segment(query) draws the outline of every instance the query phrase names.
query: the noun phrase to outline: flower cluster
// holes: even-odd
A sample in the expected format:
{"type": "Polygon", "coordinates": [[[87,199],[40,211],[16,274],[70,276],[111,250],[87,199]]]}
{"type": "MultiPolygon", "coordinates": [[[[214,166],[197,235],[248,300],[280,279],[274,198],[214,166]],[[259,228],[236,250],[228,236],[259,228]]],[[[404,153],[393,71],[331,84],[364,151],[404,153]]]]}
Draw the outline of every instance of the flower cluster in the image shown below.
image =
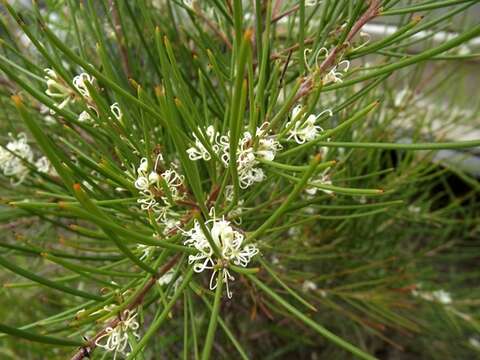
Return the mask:
{"type": "MultiPolygon", "coordinates": [[[[239,142],[236,153],[236,162],[240,185],[243,190],[255,183],[263,181],[265,177],[262,169],[258,167],[260,159],[271,161],[275,158],[276,154],[282,147],[274,135],[268,135],[269,123],[263,123],[256,131],[254,136],[249,131],[245,131],[239,142]]],[[[230,134],[222,135],[215,130],[213,126],[209,126],[206,131],[211,149],[221,160],[224,166],[228,167],[230,163],[230,134]]],[[[191,160],[197,160],[202,159],[208,162],[211,158],[211,153],[198,138],[194,133],[195,145],[188,149],[187,152],[191,160]]]]}
{"type": "Polygon", "coordinates": [[[417,289],[413,289],[412,291],[412,295],[419,298],[429,301],[437,302],[443,304],[449,304],[453,301],[452,300],[450,293],[447,292],[442,289],[439,290],[429,291],[420,290],[421,286],[422,285],[418,284],[417,289]]]}
{"type": "Polygon", "coordinates": [[[137,332],[139,325],[136,319],[138,314],[133,310],[127,310],[129,309],[123,311],[120,320],[115,327],[107,327],[104,332],[104,334],[98,337],[95,341],[95,345],[104,349],[109,352],[114,352],[113,359],[116,359],[117,353],[128,357],[129,353],[128,349],[132,347],[129,342],[129,333],[139,340],[140,336],[137,332]]]}
{"type": "Polygon", "coordinates": [[[47,85],[47,89],[45,90],[45,94],[59,102],[54,104],[59,108],[62,109],[74,99],[75,95],[65,82],[61,79],[53,69],[47,68],[43,70],[46,74],[45,78],[47,85]]]}
{"type": "MultiPolygon", "coordinates": [[[[195,145],[187,150],[187,153],[190,159],[194,161],[201,159],[207,161],[211,160],[211,155],[210,153],[199,139],[195,133],[192,134],[195,139],[195,145]]],[[[218,153],[220,148],[220,133],[218,133],[212,125],[211,125],[206,128],[206,133],[208,137],[208,140],[212,148],[212,150],[218,153]]],[[[199,131],[201,130],[199,127],[199,131]]]]}
{"type": "MultiPolygon", "coordinates": [[[[81,98],[86,102],[86,106],[90,112],[98,116],[99,113],[93,101],[88,87],[94,85],[95,78],[87,73],[81,73],[73,78],[72,83],[73,88],[76,89],[80,96],[53,70],[49,68],[44,69],[46,75],[47,85],[46,94],[57,101],[55,104],[58,108],[62,109],[70,103],[74,103],[81,98]]],[[[110,107],[110,112],[116,120],[121,121],[123,117],[123,114],[118,103],[114,102],[110,107]]],[[[79,114],[78,121],[81,122],[89,122],[93,120],[91,114],[85,110],[79,114]]],[[[55,113],[52,109],[49,113],[53,114],[55,113]]]]}
{"type": "MultiPolygon", "coordinates": [[[[161,286],[163,286],[171,284],[174,278],[175,273],[175,269],[171,268],[173,269],[170,269],[156,281],[161,286]]],[[[172,294],[177,290],[181,283],[183,279],[184,278],[180,275],[179,275],[173,284],[173,293],[170,294],[174,295],[172,294]]]]}
{"type": "Polygon", "coordinates": [[[292,113],[292,117],[291,121],[286,123],[286,128],[289,129],[289,135],[286,140],[294,139],[298,144],[302,144],[314,140],[318,135],[318,134],[324,131],[322,127],[316,124],[317,119],[321,117],[323,114],[327,114],[331,117],[333,114],[332,110],[328,109],[321,112],[317,115],[310,114],[305,121],[301,115],[302,111],[302,106],[298,105],[293,109],[292,113]]]}
{"type": "MultiPolygon", "coordinates": [[[[350,66],[350,62],[347,60],[343,60],[332,66],[327,75],[324,75],[322,80],[323,84],[336,83],[342,83],[344,74],[349,70],[350,66]]],[[[320,57],[324,58],[328,58],[330,54],[329,49],[323,47],[314,53],[314,57],[313,58],[316,68],[320,68],[319,61],[320,57]]],[[[309,61],[307,58],[308,54],[313,51],[310,49],[304,49],[304,61],[309,72],[313,72],[313,69],[309,65],[309,61]]]]}
{"type": "Polygon", "coordinates": [[[6,148],[0,147],[0,169],[4,175],[12,179],[16,179],[16,182],[12,181],[12,185],[18,185],[24,181],[25,177],[29,174],[30,170],[26,163],[31,164],[38,170],[36,171],[54,176],[55,176],[56,172],[47,158],[43,156],[39,158],[34,162],[34,154],[30,146],[27,141],[27,136],[23,133],[19,133],[16,139],[9,134],[12,140],[4,147],[6,148]]]}
{"type": "Polygon", "coordinates": [[[347,71],[349,70],[350,66],[350,62],[347,60],[343,60],[338,63],[339,64],[334,65],[323,79],[324,84],[332,83],[341,83],[343,82],[342,78],[347,71]]]}
{"type": "MultiPolygon", "coordinates": [[[[47,81],[47,88],[45,92],[48,96],[58,101],[55,105],[61,109],[63,108],[71,102],[75,102],[77,98],[76,94],[68,85],[64,80],[60,78],[56,72],[53,69],[47,68],[43,70],[46,74],[45,78],[47,81]]],[[[72,85],[83,97],[90,99],[90,93],[87,86],[87,82],[91,85],[93,84],[94,78],[86,73],[81,73],[73,78],[72,85]]]]}
{"type": "Polygon", "coordinates": [[[310,182],[310,186],[305,189],[305,191],[309,196],[313,196],[316,195],[317,191],[320,190],[328,194],[331,194],[332,192],[331,190],[319,188],[317,185],[332,185],[330,174],[329,175],[330,168],[328,168],[322,172],[317,178],[311,181],[310,182]]]}
{"type": "Polygon", "coordinates": [[[139,166],[137,169],[137,177],[133,185],[140,191],[141,197],[137,201],[141,206],[142,210],[150,210],[155,213],[157,221],[161,221],[165,226],[165,233],[176,226],[176,222],[171,219],[167,218],[170,210],[175,205],[175,201],[182,199],[184,195],[182,190],[184,177],[177,172],[174,163],[172,168],[160,172],[160,162],[163,162],[163,156],[158,154],[152,170],[148,171],[148,162],[147,158],[142,158],[139,166]]]}
{"type": "Polygon", "coordinates": [[[216,289],[217,283],[215,280],[218,271],[222,271],[222,275],[223,281],[226,285],[228,298],[232,298],[232,294],[229,289],[228,282],[234,280],[228,269],[228,265],[231,263],[238,266],[247,267],[250,261],[258,252],[257,246],[250,244],[244,244],[244,235],[232,227],[231,223],[223,218],[219,219],[215,217],[214,212],[211,213],[212,218],[205,222],[205,226],[209,233],[208,236],[203,232],[201,226],[195,219],[193,228],[188,231],[181,230],[182,234],[186,237],[184,244],[196,249],[198,254],[189,255],[188,262],[192,264],[195,272],[199,273],[205,270],[213,270],[210,280],[210,290],[216,289]],[[220,258],[217,257],[213,248],[208,238],[211,238],[218,249],[220,253],[220,258]]]}

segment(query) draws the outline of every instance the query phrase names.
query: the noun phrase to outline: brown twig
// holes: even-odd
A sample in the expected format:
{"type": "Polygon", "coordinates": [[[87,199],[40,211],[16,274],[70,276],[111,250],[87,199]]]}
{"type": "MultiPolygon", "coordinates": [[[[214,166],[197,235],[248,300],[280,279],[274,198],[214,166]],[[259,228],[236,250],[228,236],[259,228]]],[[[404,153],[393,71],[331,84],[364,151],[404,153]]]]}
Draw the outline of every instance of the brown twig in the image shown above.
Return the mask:
{"type": "MultiPolygon", "coordinates": [[[[341,44],[337,44],[332,50],[321,64],[315,74],[317,76],[322,74],[328,70],[336,61],[339,55],[348,45],[353,38],[367,22],[379,15],[380,11],[381,0],[370,0],[368,8],[357,21],[353,25],[345,39],[341,44]]],[[[297,101],[304,96],[310,93],[313,88],[314,84],[313,78],[310,76],[305,78],[294,100],[297,101]]]]}
{"type": "Polygon", "coordinates": [[[112,10],[113,26],[113,30],[118,40],[119,48],[123,67],[126,74],[129,79],[132,75],[129,64],[128,56],[124,41],[125,41],[125,37],[121,37],[119,28],[121,29],[119,16],[117,7],[113,4],[113,0],[110,0],[109,3],[110,7],[112,10]]]}
{"type": "Polygon", "coordinates": [[[274,6],[273,4],[272,14],[272,18],[275,18],[277,15],[282,4],[282,0],[276,0],[274,6]]]}
{"type": "Polygon", "coordinates": [[[379,14],[380,4],[381,4],[380,0],[371,0],[368,8],[365,12],[354,24],[350,30],[345,40],[342,44],[337,44],[330,53],[325,60],[321,63],[319,68],[319,72],[322,73],[328,68],[333,65],[339,53],[347,47],[349,43],[353,38],[361,29],[366,23],[375,17],[379,14]]]}
{"type": "Polygon", "coordinates": [[[274,23],[278,21],[284,17],[285,17],[295,12],[299,9],[299,5],[297,5],[292,8],[282,13],[277,16],[272,17],[271,23],[274,23]]]}
{"type": "Polygon", "coordinates": [[[206,24],[226,45],[229,49],[232,49],[232,44],[224,33],[218,29],[218,27],[209,19],[203,13],[200,9],[195,8],[194,11],[206,24]]]}
{"type": "MultiPolygon", "coordinates": [[[[298,44],[296,44],[294,45],[284,49],[277,53],[271,55],[270,58],[271,60],[275,60],[279,58],[284,55],[284,53],[290,54],[290,53],[295,51],[299,49],[300,45],[298,44]]],[[[312,44],[314,42],[314,38],[308,38],[304,40],[304,45],[312,44]]]]}

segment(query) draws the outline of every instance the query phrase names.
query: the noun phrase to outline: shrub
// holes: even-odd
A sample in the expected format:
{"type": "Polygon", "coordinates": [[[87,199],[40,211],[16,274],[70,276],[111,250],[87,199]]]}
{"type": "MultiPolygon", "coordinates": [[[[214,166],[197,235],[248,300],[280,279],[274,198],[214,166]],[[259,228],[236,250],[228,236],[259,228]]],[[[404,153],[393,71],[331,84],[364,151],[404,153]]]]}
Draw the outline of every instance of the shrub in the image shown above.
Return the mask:
{"type": "Polygon", "coordinates": [[[403,353],[418,358],[472,358],[480,349],[476,260],[478,255],[480,183],[464,165],[480,141],[462,138],[459,132],[464,126],[478,125],[478,94],[473,96],[464,81],[474,73],[464,66],[478,59],[472,39],[480,35],[480,27],[469,13],[477,1],[310,1],[217,1],[112,1],[50,1],[28,6],[6,1],[1,19],[1,138],[0,158],[3,231],[0,238],[3,290],[0,328],[5,358],[241,359],[315,358],[399,358],[403,353]],[[374,26],[393,31],[375,37],[374,26]]]}

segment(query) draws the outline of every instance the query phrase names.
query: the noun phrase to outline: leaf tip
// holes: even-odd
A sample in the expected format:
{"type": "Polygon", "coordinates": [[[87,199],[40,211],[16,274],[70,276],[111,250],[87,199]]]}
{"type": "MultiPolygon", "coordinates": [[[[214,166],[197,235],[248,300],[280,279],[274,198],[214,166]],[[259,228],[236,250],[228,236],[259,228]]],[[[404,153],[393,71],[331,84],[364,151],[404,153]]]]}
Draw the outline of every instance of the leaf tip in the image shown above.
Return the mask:
{"type": "Polygon", "coordinates": [[[12,95],[11,98],[17,108],[23,105],[23,102],[20,96],[18,95],[12,95]]]}
{"type": "Polygon", "coordinates": [[[413,16],[412,20],[415,24],[421,21],[425,16],[423,15],[416,15],[414,16],[413,16]]]}
{"type": "Polygon", "coordinates": [[[250,42],[252,41],[253,35],[254,32],[252,28],[248,28],[245,32],[244,34],[244,38],[245,40],[250,42]]]}

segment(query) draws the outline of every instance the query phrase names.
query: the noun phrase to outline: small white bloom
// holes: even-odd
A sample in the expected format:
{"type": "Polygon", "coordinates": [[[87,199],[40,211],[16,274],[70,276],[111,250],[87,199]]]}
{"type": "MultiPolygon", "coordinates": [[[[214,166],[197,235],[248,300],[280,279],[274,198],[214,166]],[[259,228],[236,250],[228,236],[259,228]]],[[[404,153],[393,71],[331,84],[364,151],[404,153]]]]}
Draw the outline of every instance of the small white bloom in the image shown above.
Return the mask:
{"type": "Polygon", "coordinates": [[[232,298],[232,295],[229,289],[228,282],[234,279],[227,269],[228,263],[232,263],[238,266],[247,267],[250,261],[258,252],[257,246],[251,244],[243,245],[244,238],[243,234],[233,229],[230,222],[224,219],[216,219],[214,213],[212,218],[206,221],[205,225],[208,230],[213,241],[220,251],[221,259],[216,258],[214,251],[202,230],[200,224],[195,219],[193,228],[188,231],[181,230],[182,234],[187,238],[184,242],[185,245],[193,247],[198,251],[196,255],[189,255],[188,262],[193,265],[194,271],[198,273],[207,270],[213,270],[210,280],[210,290],[216,289],[217,283],[215,280],[217,272],[222,271],[223,281],[226,285],[228,298],[232,298]]]}
{"type": "Polygon", "coordinates": [[[172,280],[175,273],[176,272],[172,269],[170,269],[163,275],[157,281],[159,285],[168,285],[172,280]]]}
{"type": "Polygon", "coordinates": [[[318,178],[310,182],[310,186],[305,189],[305,191],[308,195],[312,196],[316,195],[317,191],[320,190],[328,194],[334,193],[331,190],[327,189],[322,189],[316,186],[319,185],[332,185],[332,183],[329,172],[331,168],[328,168],[322,172],[318,178]]]}
{"type": "Polygon", "coordinates": [[[86,111],[82,111],[79,116],[78,119],[79,122],[86,122],[91,121],[92,118],[91,118],[90,114],[86,111]]]}
{"type": "Polygon", "coordinates": [[[54,168],[51,164],[47,157],[43,156],[42,156],[35,162],[35,166],[39,172],[47,174],[52,176],[56,176],[58,175],[54,168]]]}
{"type": "MultiPolygon", "coordinates": [[[[60,102],[54,104],[61,109],[67,105],[74,97],[71,91],[59,77],[53,69],[47,68],[43,70],[46,74],[45,78],[47,81],[47,88],[45,91],[46,95],[60,102]]],[[[52,110],[50,110],[51,115],[52,114],[56,113],[52,110]]]]}
{"type": "Polygon", "coordinates": [[[132,334],[135,338],[140,339],[140,335],[136,332],[139,328],[139,324],[135,319],[138,314],[133,310],[127,310],[123,311],[120,322],[116,326],[115,328],[108,327],[105,329],[105,333],[96,339],[95,344],[97,346],[105,349],[106,351],[114,353],[113,358],[115,360],[118,353],[119,355],[128,356],[131,349],[128,335],[132,334]],[[106,342],[102,341],[106,339],[106,342]]]}
{"type": "Polygon", "coordinates": [[[302,284],[302,291],[305,292],[313,291],[317,290],[317,285],[313,282],[309,280],[305,280],[302,284]]]}
{"type": "Polygon", "coordinates": [[[443,304],[449,304],[453,301],[452,300],[450,293],[447,292],[442,289],[440,289],[432,292],[433,298],[437,301],[443,304]]]}
{"type": "Polygon", "coordinates": [[[299,227],[290,227],[287,232],[288,235],[292,237],[293,237],[297,236],[301,234],[301,231],[299,227]]]}
{"type": "Polygon", "coordinates": [[[469,343],[470,345],[478,350],[480,350],[480,340],[478,338],[472,337],[470,338],[469,339],[469,343]]]}
{"type": "MultiPolygon", "coordinates": [[[[205,147],[204,145],[199,139],[195,133],[192,133],[195,140],[195,145],[186,150],[189,157],[193,161],[202,159],[208,162],[211,158],[211,154],[205,147]]],[[[209,142],[212,148],[215,152],[218,152],[220,147],[217,143],[220,136],[220,133],[217,132],[211,124],[206,130],[207,139],[209,142]]],[[[201,131],[200,127],[198,130],[201,131]]]]}
{"type": "Polygon", "coordinates": [[[192,9],[194,8],[194,0],[183,0],[183,4],[189,8],[192,9]]]}
{"type": "Polygon", "coordinates": [[[416,297],[419,297],[425,300],[430,301],[437,302],[441,303],[445,305],[449,304],[453,301],[452,300],[450,293],[447,292],[442,289],[433,291],[425,291],[421,290],[421,284],[418,284],[415,289],[412,290],[412,295],[416,297]]]}
{"type": "MultiPolygon", "coordinates": [[[[254,183],[263,181],[265,177],[262,169],[258,167],[259,163],[258,159],[262,159],[271,161],[275,158],[276,154],[282,147],[274,135],[267,135],[268,123],[263,123],[260,127],[256,129],[256,137],[259,142],[255,145],[254,138],[250,132],[245,131],[239,141],[236,154],[237,160],[236,162],[240,185],[243,190],[254,183]]],[[[230,162],[230,139],[229,134],[223,135],[216,131],[213,126],[209,126],[206,131],[207,139],[214,153],[218,155],[225,167],[228,167],[230,162]]],[[[191,160],[197,160],[202,159],[206,161],[210,160],[212,155],[205,147],[194,133],[195,145],[186,150],[191,160]]]]}
{"type": "Polygon", "coordinates": [[[262,182],[265,177],[262,169],[256,167],[259,163],[255,156],[255,152],[252,146],[252,135],[248,132],[244,132],[244,136],[239,143],[239,147],[237,151],[237,170],[239,178],[240,186],[243,190],[247,188],[256,182],[262,182]]]}
{"type": "Polygon", "coordinates": [[[12,182],[14,186],[21,183],[29,173],[29,169],[25,163],[25,161],[32,164],[34,155],[27,141],[27,136],[23,133],[19,133],[16,140],[10,133],[9,135],[12,139],[4,148],[0,146],[0,169],[5,176],[18,179],[16,182],[12,182]]]}
{"type": "Polygon", "coordinates": [[[163,160],[162,154],[158,154],[153,168],[149,173],[148,168],[148,159],[142,158],[140,164],[137,169],[137,177],[134,183],[135,188],[139,190],[141,196],[137,201],[140,205],[142,210],[152,210],[156,216],[156,220],[164,223],[165,227],[170,229],[171,227],[167,217],[168,212],[170,207],[174,205],[171,200],[175,201],[183,198],[184,194],[181,190],[184,180],[184,176],[179,174],[174,168],[167,169],[161,174],[158,173],[159,162],[163,160]],[[165,194],[165,190],[164,185],[167,189],[169,194],[165,194]]]}
{"type": "Polygon", "coordinates": [[[53,125],[57,123],[54,117],[52,116],[51,115],[51,111],[46,105],[42,104],[41,103],[39,111],[40,113],[43,117],[43,119],[47,125],[53,125]]]}
{"type": "Polygon", "coordinates": [[[276,140],[275,136],[271,135],[270,136],[266,133],[270,123],[264,122],[261,127],[257,128],[256,136],[259,138],[258,146],[255,153],[259,158],[270,161],[274,160],[277,152],[282,149],[281,144],[276,140]]]}
{"type": "Polygon", "coordinates": [[[404,104],[405,101],[411,96],[412,92],[408,87],[404,87],[404,88],[397,92],[394,98],[394,105],[395,107],[399,107],[404,104]]]}
{"type": "Polygon", "coordinates": [[[292,114],[292,121],[286,123],[286,127],[289,128],[289,135],[286,140],[294,139],[298,144],[302,144],[313,140],[317,137],[319,133],[324,131],[322,127],[316,124],[317,119],[321,117],[324,114],[328,114],[330,117],[333,116],[333,112],[329,108],[323,111],[317,115],[312,114],[308,116],[306,120],[298,119],[299,115],[301,111],[301,107],[298,106],[293,109],[292,114]]]}
{"type": "Polygon", "coordinates": [[[342,78],[347,71],[348,71],[350,67],[350,63],[348,60],[344,60],[332,67],[332,68],[323,79],[325,84],[332,83],[330,82],[337,83],[341,83],[343,82],[342,78]]]}
{"type": "Polygon", "coordinates": [[[137,247],[138,250],[142,252],[142,254],[139,259],[142,260],[146,259],[154,249],[154,246],[151,246],[143,244],[138,244],[137,247]]]}
{"type": "Polygon", "coordinates": [[[86,73],[81,73],[73,78],[73,82],[72,80],[73,85],[82,96],[86,98],[90,98],[90,94],[86,84],[90,83],[92,86],[95,79],[93,77],[86,73]]]}
{"type": "Polygon", "coordinates": [[[118,103],[116,102],[110,106],[111,113],[112,113],[117,120],[121,121],[123,117],[123,113],[120,108],[118,103]]]}
{"type": "MultiPolygon", "coordinates": [[[[175,269],[170,269],[161,277],[157,281],[160,286],[169,285],[172,281],[175,273],[175,269]]],[[[173,292],[175,292],[180,284],[182,282],[183,278],[182,276],[178,276],[173,285],[173,292]]]]}

